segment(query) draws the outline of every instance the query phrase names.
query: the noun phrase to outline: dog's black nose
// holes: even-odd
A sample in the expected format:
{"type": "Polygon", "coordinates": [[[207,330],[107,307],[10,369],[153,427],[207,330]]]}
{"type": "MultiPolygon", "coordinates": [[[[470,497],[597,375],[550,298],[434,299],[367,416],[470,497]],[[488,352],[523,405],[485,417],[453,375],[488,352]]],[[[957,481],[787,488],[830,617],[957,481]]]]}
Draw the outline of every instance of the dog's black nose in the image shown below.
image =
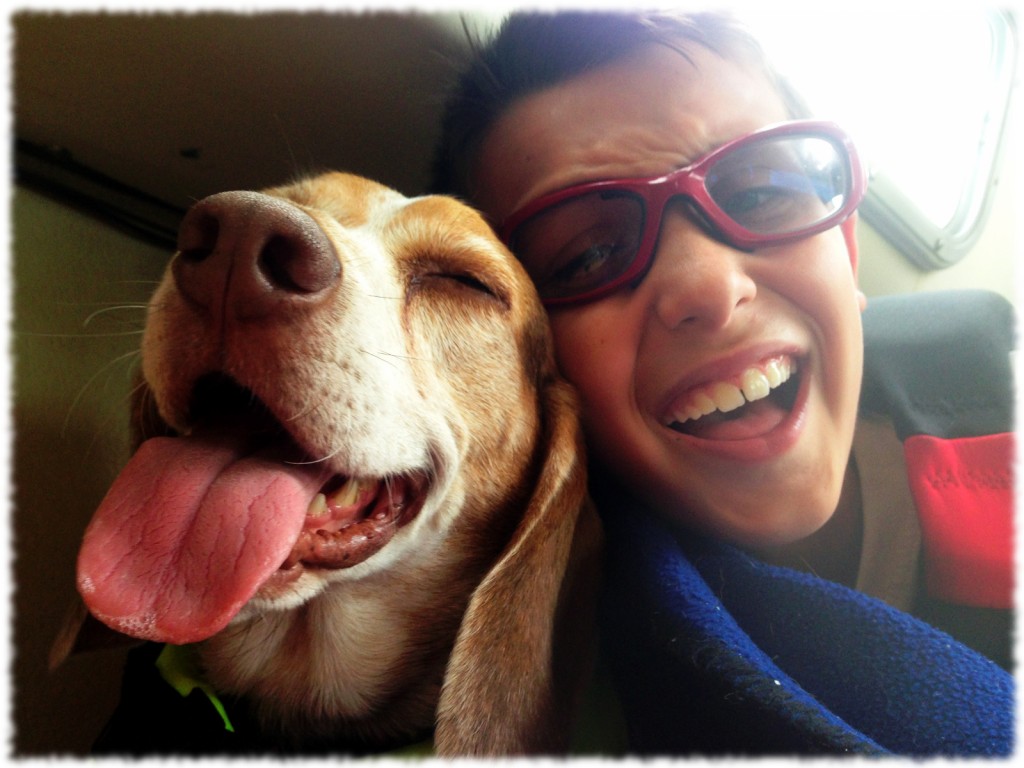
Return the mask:
{"type": "Polygon", "coordinates": [[[288,201],[256,192],[234,191],[214,195],[199,201],[186,214],[179,229],[178,254],[173,263],[172,270],[178,288],[188,299],[216,314],[239,320],[251,319],[295,308],[299,304],[314,303],[339,281],[341,273],[339,258],[327,236],[310,215],[288,201]]]}

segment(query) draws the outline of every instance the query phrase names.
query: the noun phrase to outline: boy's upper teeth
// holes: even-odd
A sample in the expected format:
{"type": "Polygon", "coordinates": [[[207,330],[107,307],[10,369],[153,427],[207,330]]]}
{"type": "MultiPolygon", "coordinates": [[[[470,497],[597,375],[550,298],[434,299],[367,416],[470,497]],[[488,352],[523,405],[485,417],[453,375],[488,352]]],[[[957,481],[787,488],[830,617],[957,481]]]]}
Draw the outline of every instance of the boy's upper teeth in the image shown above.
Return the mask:
{"type": "Polygon", "coordinates": [[[702,388],[691,395],[683,406],[677,408],[669,419],[669,424],[695,420],[715,412],[728,413],[750,402],[766,398],[772,390],[788,380],[796,369],[795,362],[787,358],[775,358],[761,365],[748,368],[734,381],[721,381],[702,388]]]}
{"type": "Polygon", "coordinates": [[[710,390],[710,398],[713,402],[717,410],[724,412],[729,412],[738,408],[746,403],[743,392],[738,387],[729,383],[721,382],[712,386],[710,390]]]}

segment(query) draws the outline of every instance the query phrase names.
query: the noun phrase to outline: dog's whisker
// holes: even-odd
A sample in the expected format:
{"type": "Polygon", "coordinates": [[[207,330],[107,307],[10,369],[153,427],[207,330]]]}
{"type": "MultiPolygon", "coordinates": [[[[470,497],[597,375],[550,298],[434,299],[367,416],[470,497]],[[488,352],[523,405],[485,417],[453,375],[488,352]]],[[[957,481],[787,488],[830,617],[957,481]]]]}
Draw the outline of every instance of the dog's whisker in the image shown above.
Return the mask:
{"type": "Polygon", "coordinates": [[[66,437],[68,428],[74,413],[85,394],[95,381],[103,374],[119,363],[138,357],[141,353],[137,348],[118,356],[105,364],[91,376],[79,390],[69,407],[64,420],[60,433],[62,438],[66,437]]]}
{"type": "MultiPolygon", "coordinates": [[[[397,368],[392,361],[385,359],[390,353],[383,352],[375,353],[364,348],[359,348],[359,351],[381,361],[397,368]]],[[[397,355],[389,355],[394,357],[397,355]]]]}
{"type": "Polygon", "coordinates": [[[148,308],[151,314],[163,311],[167,308],[168,304],[166,300],[156,302],[158,301],[152,301],[148,304],[148,308]]]}
{"type": "Polygon", "coordinates": [[[363,294],[368,298],[372,298],[396,301],[404,300],[404,297],[398,296],[391,296],[380,294],[363,294]]]}
{"type": "Polygon", "coordinates": [[[306,461],[286,461],[287,464],[298,465],[302,466],[326,463],[338,455],[344,450],[344,446],[339,446],[339,447],[326,454],[319,458],[313,459],[306,461]]]}
{"type": "Polygon", "coordinates": [[[393,353],[381,351],[379,355],[390,357],[403,360],[431,363],[436,362],[431,358],[414,356],[405,354],[393,353]]]}
{"type": "Polygon", "coordinates": [[[340,449],[320,458],[303,461],[287,460],[283,462],[284,464],[298,466],[306,466],[324,463],[328,462],[332,458],[339,453],[340,449]]]}
{"type": "Polygon", "coordinates": [[[18,336],[33,338],[76,339],[109,338],[136,336],[141,336],[144,332],[143,328],[129,331],[105,332],[77,333],[57,333],[26,331],[14,329],[13,333],[18,336]]]}
{"type": "Polygon", "coordinates": [[[52,300],[49,305],[64,308],[85,308],[95,306],[121,306],[125,305],[132,306],[144,306],[149,298],[133,298],[126,300],[122,299],[118,300],[109,299],[105,300],[85,301],[79,300],[69,301],[52,300]]]}
{"type": "Polygon", "coordinates": [[[143,303],[137,304],[121,304],[105,307],[97,310],[88,315],[83,322],[83,326],[87,326],[95,319],[100,316],[108,313],[126,310],[143,311],[147,308],[147,304],[143,303]]]}
{"type": "Polygon", "coordinates": [[[153,392],[145,381],[140,379],[131,390],[127,398],[129,402],[140,392],[143,399],[140,405],[147,406],[155,402],[155,397],[153,392]]]}
{"type": "MultiPolygon", "coordinates": [[[[88,455],[96,445],[102,435],[108,434],[109,430],[107,429],[116,417],[116,412],[110,412],[97,427],[91,440],[85,450],[85,455],[88,455]]],[[[121,398],[121,405],[124,406],[131,402],[132,398],[136,392],[142,389],[146,390],[146,394],[151,394],[144,383],[140,382],[134,386],[126,396],[121,398]]]]}
{"type": "Polygon", "coordinates": [[[325,407],[326,403],[321,400],[315,400],[306,408],[284,419],[283,418],[284,423],[291,423],[307,417],[308,416],[325,407]]]}
{"type": "Polygon", "coordinates": [[[273,117],[279,132],[280,136],[293,169],[293,181],[297,182],[303,178],[312,175],[315,164],[312,157],[308,158],[305,167],[300,163],[292,142],[278,113],[274,113],[273,117]]]}

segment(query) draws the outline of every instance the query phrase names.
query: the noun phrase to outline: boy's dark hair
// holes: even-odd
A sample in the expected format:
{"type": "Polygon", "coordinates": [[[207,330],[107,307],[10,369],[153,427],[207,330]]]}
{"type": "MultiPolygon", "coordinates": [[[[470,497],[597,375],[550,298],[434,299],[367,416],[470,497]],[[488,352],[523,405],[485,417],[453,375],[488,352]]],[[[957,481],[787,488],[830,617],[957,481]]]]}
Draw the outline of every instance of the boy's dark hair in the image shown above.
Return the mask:
{"type": "Polygon", "coordinates": [[[710,12],[689,14],[642,12],[573,11],[569,12],[526,12],[509,15],[491,41],[471,46],[470,59],[448,97],[442,118],[441,135],[434,155],[431,191],[473,200],[470,176],[474,154],[496,120],[515,102],[529,94],[619,59],[641,46],[654,43],[669,46],[685,57],[687,44],[700,45],[726,58],[739,58],[762,68],[779,90],[785,102],[790,105],[789,94],[769,66],[757,41],[728,14],[710,12]]]}

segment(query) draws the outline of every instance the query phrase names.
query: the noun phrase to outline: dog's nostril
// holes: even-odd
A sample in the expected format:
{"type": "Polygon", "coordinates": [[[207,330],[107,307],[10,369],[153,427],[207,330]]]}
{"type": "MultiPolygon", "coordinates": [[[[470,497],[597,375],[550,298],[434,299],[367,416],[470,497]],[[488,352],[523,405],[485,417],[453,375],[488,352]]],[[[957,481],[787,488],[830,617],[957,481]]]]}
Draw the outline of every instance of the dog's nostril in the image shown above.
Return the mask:
{"type": "Polygon", "coordinates": [[[262,248],[258,258],[258,267],[276,289],[297,293],[315,293],[329,287],[337,278],[340,271],[340,263],[326,237],[318,231],[304,232],[298,235],[277,234],[270,237],[262,248]]]}
{"type": "Polygon", "coordinates": [[[214,250],[221,234],[220,221],[216,215],[211,215],[201,204],[196,206],[187,213],[179,229],[178,236],[177,248],[182,257],[192,261],[201,261],[207,258],[214,250]]]}

